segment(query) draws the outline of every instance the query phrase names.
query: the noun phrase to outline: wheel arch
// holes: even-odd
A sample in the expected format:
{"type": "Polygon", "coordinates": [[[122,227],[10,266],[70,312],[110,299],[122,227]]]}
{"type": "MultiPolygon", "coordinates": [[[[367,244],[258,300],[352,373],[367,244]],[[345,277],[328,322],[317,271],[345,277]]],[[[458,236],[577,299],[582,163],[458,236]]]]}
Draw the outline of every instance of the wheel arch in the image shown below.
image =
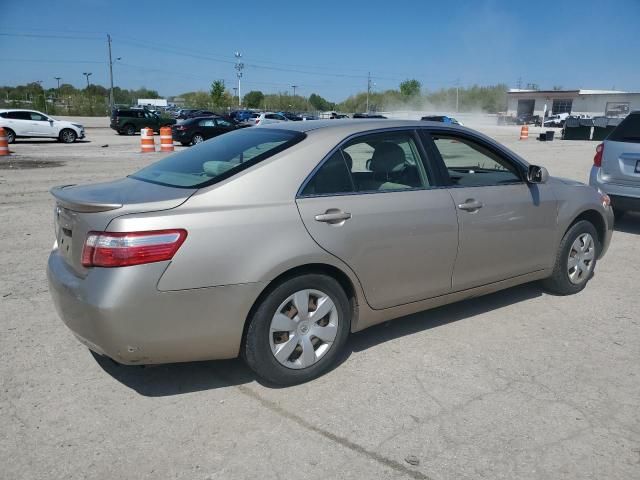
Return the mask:
{"type": "Polygon", "coordinates": [[[576,216],[566,229],[564,233],[565,233],[574,225],[580,221],[585,220],[591,223],[595,228],[598,235],[598,241],[600,245],[601,249],[605,242],[607,229],[606,222],[602,215],[598,211],[591,209],[580,212],[577,216],[576,216]]]}
{"type": "Polygon", "coordinates": [[[321,274],[326,275],[336,280],[343,289],[349,301],[352,316],[350,328],[357,324],[358,310],[358,294],[356,290],[356,286],[350,277],[341,269],[333,265],[322,263],[308,263],[293,267],[281,273],[271,280],[260,293],[252,305],[244,321],[241,345],[241,355],[245,344],[246,335],[250,320],[255,311],[265,298],[275,287],[288,279],[307,274],[321,274]]]}

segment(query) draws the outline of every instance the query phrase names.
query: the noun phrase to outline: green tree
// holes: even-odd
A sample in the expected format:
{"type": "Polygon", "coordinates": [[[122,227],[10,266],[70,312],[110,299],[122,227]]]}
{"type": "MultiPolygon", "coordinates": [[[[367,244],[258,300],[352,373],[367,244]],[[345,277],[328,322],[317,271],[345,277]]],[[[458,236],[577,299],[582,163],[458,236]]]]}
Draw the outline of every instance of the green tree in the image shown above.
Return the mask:
{"type": "Polygon", "coordinates": [[[416,97],[420,94],[421,88],[421,84],[418,80],[414,79],[407,79],[400,84],[400,93],[405,97],[416,97]]]}
{"type": "Polygon", "coordinates": [[[335,108],[335,104],[328,101],[316,93],[312,93],[309,97],[309,102],[312,107],[317,110],[324,111],[331,110],[335,108]]]}
{"type": "Polygon", "coordinates": [[[210,93],[211,98],[214,108],[219,108],[225,106],[224,104],[225,90],[226,92],[224,80],[216,80],[211,84],[210,93]]]}
{"type": "Polygon", "coordinates": [[[243,101],[244,105],[249,108],[259,108],[262,104],[265,98],[264,94],[260,91],[250,91],[244,96],[243,101]]]}

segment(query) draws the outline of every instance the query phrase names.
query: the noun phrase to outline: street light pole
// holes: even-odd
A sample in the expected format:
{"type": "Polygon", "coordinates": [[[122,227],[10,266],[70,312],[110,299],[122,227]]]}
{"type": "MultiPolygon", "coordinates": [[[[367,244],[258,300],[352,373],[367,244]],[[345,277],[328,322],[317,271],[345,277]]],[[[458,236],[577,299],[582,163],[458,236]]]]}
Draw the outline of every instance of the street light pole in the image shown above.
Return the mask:
{"type": "Polygon", "coordinates": [[[370,72],[368,72],[367,83],[367,87],[366,106],[366,113],[370,112],[369,111],[369,98],[371,90],[371,76],[370,72]]]}
{"type": "MultiPolygon", "coordinates": [[[[45,113],[49,114],[48,113],[46,94],[43,88],[43,97],[45,109],[45,113]]],[[[35,83],[38,83],[42,89],[42,87],[43,81],[41,80],[39,80],[35,83]]]]}
{"type": "Polygon", "coordinates": [[[107,34],[108,51],[109,61],[110,85],[110,91],[109,102],[110,110],[113,110],[114,105],[113,78],[113,63],[112,59],[111,40],[110,34],[107,34]]]}
{"type": "Polygon", "coordinates": [[[86,78],[87,84],[87,89],[88,89],[90,85],[89,80],[89,76],[93,75],[92,74],[92,72],[83,72],[83,74],[86,78]]]}
{"type": "Polygon", "coordinates": [[[296,88],[298,88],[298,85],[292,85],[293,93],[294,98],[296,94],[296,88]]]}
{"type": "Polygon", "coordinates": [[[241,104],[241,85],[242,71],[244,67],[244,63],[240,62],[242,55],[240,52],[235,52],[234,55],[236,59],[235,69],[237,70],[238,86],[238,105],[240,108],[241,104]]]}

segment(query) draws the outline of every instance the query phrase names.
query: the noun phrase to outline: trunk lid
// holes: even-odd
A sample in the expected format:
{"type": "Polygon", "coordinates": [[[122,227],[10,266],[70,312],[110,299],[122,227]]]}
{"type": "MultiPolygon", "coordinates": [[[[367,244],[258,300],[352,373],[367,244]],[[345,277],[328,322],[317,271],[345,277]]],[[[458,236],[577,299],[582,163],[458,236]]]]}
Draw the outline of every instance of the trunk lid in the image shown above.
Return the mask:
{"type": "Polygon", "coordinates": [[[129,178],[125,178],[116,181],[78,186],[72,185],[55,187],[50,190],[56,201],[54,212],[54,225],[59,254],[76,273],[83,275],[88,271],[82,266],[81,257],[86,236],[89,231],[104,231],[113,218],[126,214],[165,210],[177,207],[189,198],[197,190],[163,186],[129,178]]]}

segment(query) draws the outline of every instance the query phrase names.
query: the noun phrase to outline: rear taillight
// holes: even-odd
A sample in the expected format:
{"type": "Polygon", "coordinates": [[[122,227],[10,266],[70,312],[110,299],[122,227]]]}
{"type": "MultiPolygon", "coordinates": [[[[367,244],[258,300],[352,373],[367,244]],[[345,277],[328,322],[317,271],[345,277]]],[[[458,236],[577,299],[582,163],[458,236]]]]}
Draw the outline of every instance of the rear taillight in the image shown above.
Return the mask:
{"type": "Polygon", "coordinates": [[[134,232],[89,232],[85,241],[82,254],[82,266],[87,267],[122,267],[171,260],[188,235],[185,229],[173,229],[165,230],[134,232]]]}
{"type": "Polygon", "coordinates": [[[260,119],[256,119],[255,123],[257,126],[260,122],[260,119]]]}
{"type": "Polygon", "coordinates": [[[599,167],[601,167],[602,163],[602,159],[604,150],[604,143],[600,143],[596,148],[596,152],[594,156],[593,162],[594,166],[599,167]]]}

